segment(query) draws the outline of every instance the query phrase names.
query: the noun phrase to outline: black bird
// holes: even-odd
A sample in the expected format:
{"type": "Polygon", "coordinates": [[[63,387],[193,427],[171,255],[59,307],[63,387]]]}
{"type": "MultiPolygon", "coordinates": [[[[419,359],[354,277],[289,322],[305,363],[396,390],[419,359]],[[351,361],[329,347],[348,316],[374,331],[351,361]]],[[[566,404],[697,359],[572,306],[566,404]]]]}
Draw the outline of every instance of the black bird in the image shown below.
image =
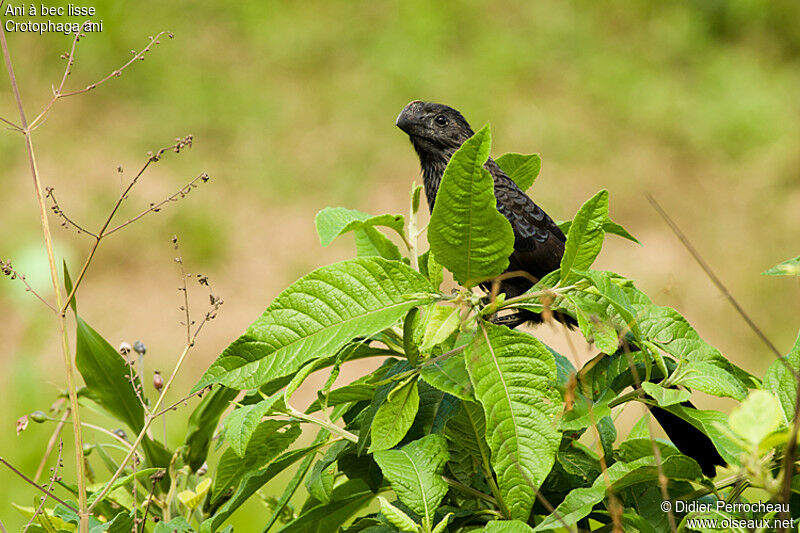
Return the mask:
{"type": "MultiPolygon", "coordinates": [[[[507,176],[490,157],[484,166],[492,176],[498,211],[509,220],[515,236],[514,251],[510,257],[507,272],[522,271],[537,279],[559,268],[564,249],[566,237],[551,218],[507,176]]],[[[452,155],[474,132],[462,114],[449,106],[416,100],[408,103],[397,118],[396,125],[408,135],[420,159],[425,191],[429,207],[432,211],[444,171],[452,155]]],[[[695,459],[706,476],[713,477],[716,473],[716,466],[726,464],[708,437],[686,421],[659,407],[651,407],[651,411],[671,440],[682,453],[695,459]]],[[[516,276],[502,280],[500,290],[510,297],[522,294],[533,286],[533,281],[527,277],[516,276]]],[[[540,314],[524,311],[500,322],[512,328],[526,321],[542,322],[540,314]]],[[[577,323],[570,316],[556,316],[559,320],[570,326],[577,323]]],[[[690,402],[684,402],[684,407],[695,408],[690,402]]]]}
{"type": "MultiPolygon", "coordinates": [[[[500,285],[500,291],[510,298],[524,293],[534,285],[532,278],[537,280],[558,268],[563,255],[566,237],[552,219],[522,191],[510,177],[503,172],[490,157],[484,165],[492,176],[498,211],[509,220],[515,236],[514,251],[509,258],[509,265],[506,272],[525,272],[531,277],[515,276],[503,280],[500,285]]],[[[443,173],[453,153],[474,133],[469,124],[457,110],[441,104],[413,101],[406,106],[397,118],[396,125],[408,134],[421,162],[425,192],[430,210],[432,211],[443,173]]],[[[523,311],[501,322],[512,327],[527,321],[542,322],[541,315],[523,311]]],[[[558,317],[572,326],[576,322],[570,317],[558,317]]]]}

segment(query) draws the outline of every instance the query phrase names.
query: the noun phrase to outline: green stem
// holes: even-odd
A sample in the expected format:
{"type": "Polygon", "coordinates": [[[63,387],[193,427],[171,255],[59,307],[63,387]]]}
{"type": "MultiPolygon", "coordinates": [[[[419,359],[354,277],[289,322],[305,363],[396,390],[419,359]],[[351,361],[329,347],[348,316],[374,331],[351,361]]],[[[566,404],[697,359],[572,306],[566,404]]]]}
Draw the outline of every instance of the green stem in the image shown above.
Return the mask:
{"type": "Polygon", "coordinates": [[[293,417],[319,426],[351,442],[357,443],[359,437],[338,426],[330,422],[305,414],[290,406],[288,406],[288,413],[293,417]]]}

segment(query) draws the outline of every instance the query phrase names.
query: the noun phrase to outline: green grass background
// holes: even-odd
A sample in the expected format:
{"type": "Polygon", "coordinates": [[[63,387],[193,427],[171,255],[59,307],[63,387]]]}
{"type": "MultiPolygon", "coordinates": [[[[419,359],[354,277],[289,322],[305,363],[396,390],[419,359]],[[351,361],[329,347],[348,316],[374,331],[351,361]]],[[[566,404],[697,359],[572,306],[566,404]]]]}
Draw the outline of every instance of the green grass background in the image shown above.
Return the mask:
{"type": "MultiPolygon", "coordinates": [[[[800,6],[793,0],[688,0],[681,3],[579,0],[427,2],[352,1],[118,2],[94,1],[105,31],[82,40],[68,88],[81,88],[113,71],[160,30],[173,31],[148,57],[92,93],[63,100],[34,134],[44,186],[53,186],[65,212],[95,230],[120,192],[119,165],[128,176],[144,162],[145,154],[191,132],[196,144],[189,153],[166,157],[143,177],[121,214],[133,215],[206,170],[213,179],[183,200],[104,241],[79,295],[80,314],[113,344],[141,339],[149,346],[146,369],[170,370],[182,346],[177,272],[170,237],[178,234],[189,271],[208,275],[225,304],[221,317],[209,326],[171,397],[181,398],[217,354],[259,314],[281,288],[314,267],[349,256],[348,238],[322,250],[314,234],[313,213],[331,204],[373,212],[405,212],[411,181],[419,180],[417,158],[393,119],[411,99],[435,100],[458,107],[476,127],[492,122],[495,154],[511,151],[542,153],[544,171],[530,193],[555,219],[568,219],[584,200],[601,188],[610,189],[612,216],[642,240],[641,248],[611,237],[597,265],[631,276],[660,303],[678,308],[727,356],[760,376],[772,357],[701,272],[643,197],[647,190],[659,199],[781,350],[787,350],[797,333],[799,304],[797,280],[762,277],[759,272],[800,252],[800,6]]],[[[0,455],[32,474],[53,426],[34,424],[17,437],[13,421],[34,409],[45,410],[65,385],[54,320],[17,282],[1,280],[0,289],[0,455]]],[[[49,277],[22,137],[9,130],[0,132],[0,258],[9,259],[47,296],[49,277]]],[[[27,112],[35,116],[60,78],[69,36],[7,34],[27,112]]],[[[8,470],[0,470],[0,519],[11,532],[25,523],[9,502],[30,505],[34,493],[8,470]]],[[[77,271],[91,242],[51,220],[58,253],[77,271]]],[[[234,519],[238,531],[257,531],[264,509],[256,501],[234,519]]],[[[4,70],[0,77],[0,116],[16,120],[16,107],[4,70]]],[[[188,409],[166,418],[170,444],[180,442],[188,409]]],[[[202,288],[194,286],[193,309],[200,314],[206,302],[202,288]]],[[[70,476],[69,432],[65,432],[65,478],[70,476]]],[[[281,490],[280,482],[262,491],[271,495],[281,490]]],[[[702,406],[727,406],[700,397],[702,406]]],[[[86,440],[103,438],[89,431],[86,440]]]]}

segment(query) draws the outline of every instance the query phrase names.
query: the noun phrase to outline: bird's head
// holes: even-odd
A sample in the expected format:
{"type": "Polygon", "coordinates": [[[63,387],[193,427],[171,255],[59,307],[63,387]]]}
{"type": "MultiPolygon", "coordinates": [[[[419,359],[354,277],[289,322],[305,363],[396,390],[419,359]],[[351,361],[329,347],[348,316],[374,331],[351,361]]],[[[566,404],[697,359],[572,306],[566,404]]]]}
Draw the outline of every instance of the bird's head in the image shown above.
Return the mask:
{"type": "Polygon", "coordinates": [[[447,158],[466,140],[474,134],[470,126],[463,116],[456,110],[446,105],[416,100],[406,105],[397,118],[396,125],[408,135],[421,159],[443,156],[447,158]]]}

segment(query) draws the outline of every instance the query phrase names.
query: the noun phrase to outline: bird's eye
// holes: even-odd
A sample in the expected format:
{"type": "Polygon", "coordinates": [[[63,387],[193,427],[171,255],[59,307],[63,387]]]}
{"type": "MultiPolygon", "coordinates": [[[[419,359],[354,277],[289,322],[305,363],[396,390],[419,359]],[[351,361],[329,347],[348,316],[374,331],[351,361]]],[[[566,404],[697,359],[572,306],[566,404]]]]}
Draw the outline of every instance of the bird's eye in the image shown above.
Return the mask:
{"type": "Polygon", "coordinates": [[[448,125],[448,120],[446,116],[439,114],[441,115],[437,115],[434,119],[434,121],[439,127],[444,127],[448,125]]]}

